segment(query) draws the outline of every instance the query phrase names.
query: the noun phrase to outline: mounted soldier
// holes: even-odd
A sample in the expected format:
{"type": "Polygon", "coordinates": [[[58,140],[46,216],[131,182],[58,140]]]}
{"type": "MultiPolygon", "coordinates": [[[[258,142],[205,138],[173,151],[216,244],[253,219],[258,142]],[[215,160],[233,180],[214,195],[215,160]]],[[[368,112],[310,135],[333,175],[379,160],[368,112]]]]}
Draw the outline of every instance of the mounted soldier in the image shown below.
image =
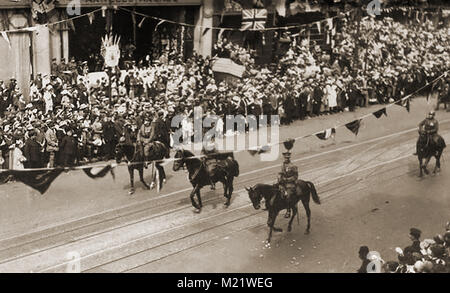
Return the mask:
{"type": "Polygon", "coordinates": [[[278,185],[281,195],[286,201],[288,204],[287,212],[285,216],[286,218],[290,217],[290,211],[291,209],[290,200],[292,196],[299,192],[297,189],[297,181],[299,176],[298,171],[298,167],[292,163],[290,159],[291,155],[290,149],[291,150],[295,141],[291,139],[284,142],[285,147],[288,151],[283,153],[284,161],[280,172],[278,178],[278,185]]]}
{"type": "MultiPolygon", "coordinates": [[[[149,142],[155,142],[157,141],[162,143],[166,146],[168,150],[170,149],[170,134],[167,125],[163,119],[164,115],[164,111],[163,110],[159,110],[157,114],[151,123],[150,139],[149,142]]],[[[168,151],[165,157],[167,158],[171,157],[169,155],[170,152],[168,151]]]]}
{"type": "MultiPolygon", "coordinates": [[[[146,114],[145,117],[143,124],[139,130],[138,132],[137,139],[138,146],[142,147],[143,149],[144,157],[147,161],[147,159],[150,155],[150,149],[149,145],[151,141],[152,128],[151,125],[151,118],[149,114],[146,114]]],[[[147,162],[144,167],[147,168],[147,162]]]]}
{"type": "MultiPolygon", "coordinates": [[[[217,158],[214,154],[218,154],[217,148],[215,143],[214,136],[209,143],[203,144],[201,154],[205,156],[203,158],[202,156],[202,161],[205,166],[208,173],[211,174],[215,167],[217,166],[218,162],[217,158]]],[[[215,190],[215,185],[213,181],[211,180],[211,176],[209,176],[209,178],[211,186],[211,190],[215,190]]]]}
{"type": "MultiPolygon", "coordinates": [[[[435,118],[435,113],[434,111],[430,111],[427,116],[419,125],[419,133],[423,133],[428,136],[429,141],[437,145],[439,137],[437,133],[439,129],[439,123],[435,118]]],[[[417,146],[419,146],[419,142],[417,142],[417,146]]]]}

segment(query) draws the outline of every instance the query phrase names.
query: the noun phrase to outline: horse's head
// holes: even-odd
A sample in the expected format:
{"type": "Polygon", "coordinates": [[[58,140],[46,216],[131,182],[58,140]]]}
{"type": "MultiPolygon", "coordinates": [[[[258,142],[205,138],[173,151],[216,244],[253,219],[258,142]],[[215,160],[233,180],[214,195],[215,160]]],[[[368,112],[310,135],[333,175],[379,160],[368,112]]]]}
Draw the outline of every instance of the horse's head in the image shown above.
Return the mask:
{"type": "Polygon", "coordinates": [[[184,166],[185,162],[185,157],[184,152],[182,149],[178,149],[180,150],[177,150],[174,157],[175,159],[173,165],[173,171],[177,171],[184,166]]]}
{"type": "Polygon", "coordinates": [[[116,161],[118,164],[121,163],[122,160],[124,156],[124,152],[123,148],[124,146],[123,142],[121,142],[117,144],[115,148],[115,157],[116,161]]]}
{"type": "Polygon", "coordinates": [[[134,150],[133,144],[129,144],[130,142],[127,143],[125,137],[121,137],[118,144],[116,145],[115,150],[115,154],[116,162],[119,163],[123,160],[125,156],[126,160],[130,160],[133,156],[134,150]]]}
{"type": "Polygon", "coordinates": [[[254,208],[257,210],[261,209],[260,208],[260,203],[262,199],[262,198],[259,192],[253,187],[245,187],[249,195],[249,197],[252,203],[254,208]]]}

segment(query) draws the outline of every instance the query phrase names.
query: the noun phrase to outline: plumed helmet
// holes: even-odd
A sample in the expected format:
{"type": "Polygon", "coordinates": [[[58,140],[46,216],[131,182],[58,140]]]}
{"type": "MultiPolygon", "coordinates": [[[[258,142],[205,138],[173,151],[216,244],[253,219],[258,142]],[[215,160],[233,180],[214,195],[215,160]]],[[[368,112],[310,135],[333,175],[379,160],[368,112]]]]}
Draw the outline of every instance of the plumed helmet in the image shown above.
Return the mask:
{"type": "Polygon", "coordinates": [[[287,150],[291,150],[293,148],[295,141],[294,139],[288,139],[282,143],[284,144],[284,145],[287,150]]]}

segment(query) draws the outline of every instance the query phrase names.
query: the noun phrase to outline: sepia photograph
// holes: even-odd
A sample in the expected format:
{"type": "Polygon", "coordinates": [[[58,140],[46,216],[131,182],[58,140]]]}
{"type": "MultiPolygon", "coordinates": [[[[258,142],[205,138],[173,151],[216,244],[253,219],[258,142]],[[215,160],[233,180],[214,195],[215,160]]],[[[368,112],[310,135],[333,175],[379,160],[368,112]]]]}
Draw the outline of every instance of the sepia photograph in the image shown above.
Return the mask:
{"type": "Polygon", "coordinates": [[[169,287],[208,290],[216,288],[276,288],[283,283],[280,277],[273,279],[270,274],[338,273],[365,274],[450,273],[450,154],[446,143],[450,143],[450,1],[444,0],[0,0],[0,273],[144,273],[149,276],[167,274],[169,287]]]}

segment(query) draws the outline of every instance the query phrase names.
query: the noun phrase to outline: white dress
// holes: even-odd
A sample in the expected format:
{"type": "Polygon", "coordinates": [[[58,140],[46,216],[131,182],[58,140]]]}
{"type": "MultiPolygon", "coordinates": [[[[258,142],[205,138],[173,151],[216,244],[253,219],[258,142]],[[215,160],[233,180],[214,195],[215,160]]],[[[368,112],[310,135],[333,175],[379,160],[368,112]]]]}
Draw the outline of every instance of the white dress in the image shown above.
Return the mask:
{"type": "Polygon", "coordinates": [[[23,170],[24,168],[24,167],[23,163],[26,159],[23,155],[22,151],[17,147],[15,147],[13,151],[13,164],[12,169],[15,170],[23,170]]]}
{"type": "Polygon", "coordinates": [[[327,85],[326,89],[327,91],[328,101],[328,105],[330,108],[333,107],[337,107],[337,95],[335,85],[329,86],[331,85],[327,85]]]}

